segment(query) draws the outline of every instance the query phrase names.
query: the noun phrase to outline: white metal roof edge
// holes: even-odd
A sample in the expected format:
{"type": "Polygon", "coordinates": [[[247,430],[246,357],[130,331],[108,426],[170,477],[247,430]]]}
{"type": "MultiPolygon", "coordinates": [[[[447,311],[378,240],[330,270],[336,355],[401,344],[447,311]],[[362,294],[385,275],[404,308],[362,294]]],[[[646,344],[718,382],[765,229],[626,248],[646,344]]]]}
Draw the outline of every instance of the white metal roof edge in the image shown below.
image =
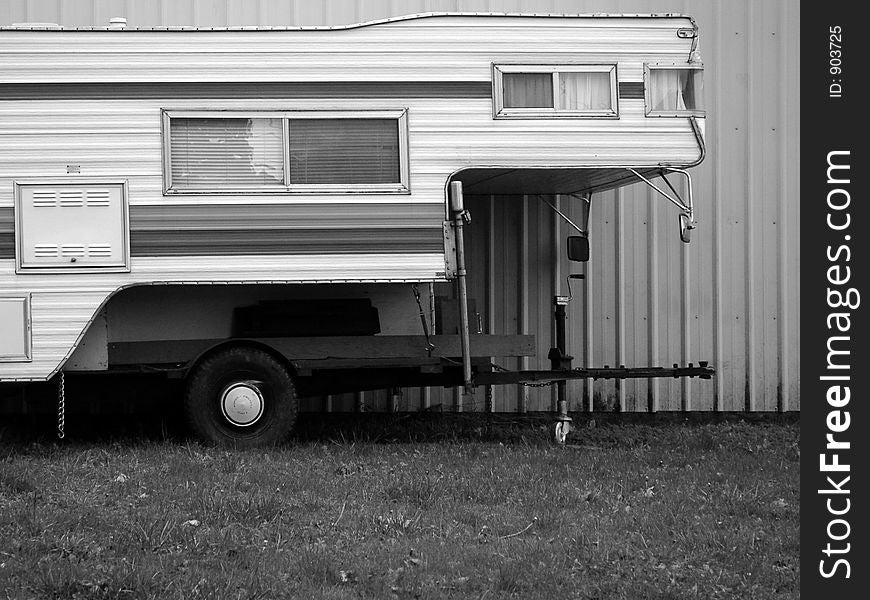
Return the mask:
{"type": "Polygon", "coordinates": [[[109,26],[93,27],[69,27],[47,23],[21,24],[16,26],[8,25],[0,26],[0,31],[89,31],[130,32],[200,31],[225,32],[248,31],[316,31],[345,30],[404,21],[435,17],[527,17],[595,19],[604,18],[657,18],[688,19],[695,25],[695,19],[689,15],[681,13],[581,13],[575,14],[563,13],[512,13],[490,12],[458,12],[442,11],[411,14],[374,20],[351,24],[333,25],[265,26],[200,27],[192,26],[168,26],[148,28],[127,27],[119,28],[109,26]]]}

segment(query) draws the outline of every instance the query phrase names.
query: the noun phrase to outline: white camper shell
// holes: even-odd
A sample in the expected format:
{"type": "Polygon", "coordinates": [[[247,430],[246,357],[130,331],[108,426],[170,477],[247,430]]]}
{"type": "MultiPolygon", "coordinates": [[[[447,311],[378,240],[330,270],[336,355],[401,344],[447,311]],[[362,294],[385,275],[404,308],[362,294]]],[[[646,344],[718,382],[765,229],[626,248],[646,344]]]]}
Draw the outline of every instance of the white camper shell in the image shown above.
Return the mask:
{"type": "MultiPolygon", "coordinates": [[[[431,317],[429,284],[460,277],[462,205],[449,205],[450,183],[457,194],[570,194],[587,203],[592,193],[645,179],[680,207],[684,239],[695,224],[690,195],[683,201],[670,185],[652,179],[698,164],[704,157],[698,29],[691,18],[679,15],[513,15],[440,13],[405,17],[342,27],[250,28],[66,28],[43,24],[0,30],[0,382],[46,381],[68,370],[102,371],[129,365],[176,365],[194,378],[214,348],[236,351],[242,338],[298,381],[324,360],[400,365],[414,356],[423,372],[438,373],[439,356],[529,354],[535,344],[524,336],[472,336],[471,350],[459,335],[421,342],[420,314],[431,317]],[[380,323],[362,345],[332,329],[327,335],[269,335],[268,324],[239,336],[239,309],[252,304],[367,298],[379,313],[380,323]],[[420,304],[407,302],[412,284],[420,284],[420,304]],[[393,338],[388,351],[371,340],[393,338]]],[[[259,386],[230,381],[217,391],[225,420],[249,434],[268,402],[259,386]],[[241,403],[258,415],[241,417],[230,408],[241,403]]]]}

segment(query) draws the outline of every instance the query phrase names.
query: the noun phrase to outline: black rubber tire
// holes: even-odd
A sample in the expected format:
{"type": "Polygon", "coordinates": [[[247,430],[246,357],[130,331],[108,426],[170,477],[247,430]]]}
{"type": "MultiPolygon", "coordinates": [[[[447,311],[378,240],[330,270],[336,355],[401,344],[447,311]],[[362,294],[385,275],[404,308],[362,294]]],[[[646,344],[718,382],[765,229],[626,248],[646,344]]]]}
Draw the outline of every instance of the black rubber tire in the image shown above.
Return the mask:
{"type": "Polygon", "coordinates": [[[267,352],[256,348],[244,347],[230,347],[216,352],[202,360],[188,375],[184,406],[188,425],[196,436],[206,443],[235,448],[251,448],[273,446],[287,440],[296,422],[298,410],[297,396],[291,375],[287,368],[267,352]],[[261,416],[254,424],[244,427],[233,425],[224,415],[220,405],[221,393],[232,382],[254,380],[260,382],[259,389],[263,397],[263,411],[261,416]]]}

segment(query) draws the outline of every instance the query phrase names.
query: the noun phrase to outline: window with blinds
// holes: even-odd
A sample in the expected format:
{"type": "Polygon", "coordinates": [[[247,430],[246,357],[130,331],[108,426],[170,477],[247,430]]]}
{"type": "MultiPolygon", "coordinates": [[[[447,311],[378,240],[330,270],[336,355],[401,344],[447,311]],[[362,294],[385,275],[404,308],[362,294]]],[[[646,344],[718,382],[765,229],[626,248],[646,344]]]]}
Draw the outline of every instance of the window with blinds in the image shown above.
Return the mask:
{"type": "Polygon", "coordinates": [[[499,118],[606,117],[618,118],[617,103],[616,65],[495,65],[493,75],[494,117],[499,118]]]}
{"type": "Polygon", "coordinates": [[[198,112],[164,111],[165,193],[259,193],[303,192],[307,193],[408,192],[407,135],[406,110],[395,111],[289,111],[280,113],[198,112]]]}
{"type": "Polygon", "coordinates": [[[645,85],[645,92],[646,112],[647,116],[685,116],[692,115],[703,116],[702,95],[703,71],[701,67],[696,65],[647,65],[645,71],[646,80],[645,85]]]}
{"type": "Polygon", "coordinates": [[[290,184],[326,184],[330,185],[377,184],[394,184],[400,182],[399,139],[398,121],[394,119],[289,119],[290,171],[290,184]]]}
{"type": "Polygon", "coordinates": [[[192,190],[243,189],[254,187],[278,187],[284,185],[283,151],[283,127],[280,119],[268,118],[175,118],[171,120],[170,137],[170,165],[173,187],[192,190]]]}

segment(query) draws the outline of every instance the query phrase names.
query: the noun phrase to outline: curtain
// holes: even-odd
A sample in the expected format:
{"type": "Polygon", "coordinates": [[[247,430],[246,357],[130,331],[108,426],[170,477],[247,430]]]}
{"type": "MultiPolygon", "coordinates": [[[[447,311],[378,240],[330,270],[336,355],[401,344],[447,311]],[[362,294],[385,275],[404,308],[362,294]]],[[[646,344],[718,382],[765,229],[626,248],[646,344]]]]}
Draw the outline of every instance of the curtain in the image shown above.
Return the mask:
{"type": "Polygon", "coordinates": [[[503,73],[502,77],[504,97],[504,108],[554,108],[552,73],[503,73]]]}
{"type": "Polygon", "coordinates": [[[559,95],[560,101],[559,108],[563,110],[612,110],[611,81],[609,72],[559,72],[559,95]]]}
{"type": "Polygon", "coordinates": [[[194,190],[220,190],[283,185],[283,135],[281,119],[253,118],[172,118],[170,122],[170,146],[172,186],[177,189],[194,190]]]}
{"type": "Polygon", "coordinates": [[[700,81],[700,72],[692,69],[651,69],[650,74],[650,88],[651,110],[669,112],[699,109],[700,81]]]}
{"type": "Polygon", "coordinates": [[[290,153],[290,184],[361,184],[400,183],[398,135],[398,121],[394,119],[293,119],[289,119],[290,153]]]}

